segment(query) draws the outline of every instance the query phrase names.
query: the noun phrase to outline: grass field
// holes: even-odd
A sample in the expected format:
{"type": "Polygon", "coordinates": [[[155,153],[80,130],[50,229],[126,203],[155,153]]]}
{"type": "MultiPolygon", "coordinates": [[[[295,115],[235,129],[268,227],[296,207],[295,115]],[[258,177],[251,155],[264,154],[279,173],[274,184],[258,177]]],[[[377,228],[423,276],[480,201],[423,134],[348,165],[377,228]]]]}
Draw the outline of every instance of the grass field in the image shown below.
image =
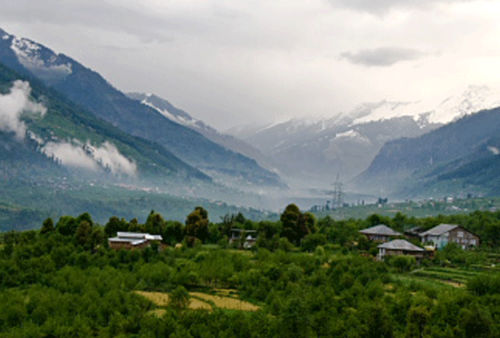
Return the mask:
{"type": "Polygon", "coordinates": [[[393,279],[397,280],[404,283],[408,283],[415,282],[419,284],[425,284],[429,286],[436,286],[441,287],[445,286],[458,287],[465,287],[468,281],[473,278],[484,272],[484,270],[474,269],[469,269],[445,267],[428,267],[418,269],[403,275],[393,275],[393,279]]]}
{"type": "MultiPolygon", "coordinates": [[[[152,302],[157,306],[161,307],[165,307],[169,305],[169,300],[168,293],[160,292],[139,291],[135,291],[135,293],[140,295],[146,298],[152,302]]],[[[208,303],[203,301],[196,298],[191,298],[189,304],[189,308],[194,310],[199,309],[208,310],[212,310],[212,306],[208,303]]],[[[156,311],[155,315],[160,315],[161,311],[156,311]]],[[[162,310],[160,309],[154,309],[157,310],[162,310]]]]}
{"type": "MultiPolygon", "coordinates": [[[[234,298],[234,290],[222,289],[218,289],[214,291],[221,295],[212,295],[200,292],[190,292],[190,297],[189,308],[194,310],[199,309],[212,311],[215,308],[219,308],[229,310],[254,311],[259,310],[259,307],[251,303],[234,298]]],[[[160,308],[161,309],[155,309],[151,311],[151,314],[161,317],[165,310],[160,307],[167,307],[169,304],[169,298],[168,293],[162,292],[140,291],[135,291],[135,293],[144,297],[160,308]]]]}
{"type": "Polygon", "coordinates": [[[190,295],[208,302],[212,303],[215,307],[224,309],[233,310],[251,311],[255,311],[259,310],[259,307],[255,305],[248,302],[243,301],[236,298],[228,297],[226,296],[212,295],[199,292],[190,292],[190,295]]]}

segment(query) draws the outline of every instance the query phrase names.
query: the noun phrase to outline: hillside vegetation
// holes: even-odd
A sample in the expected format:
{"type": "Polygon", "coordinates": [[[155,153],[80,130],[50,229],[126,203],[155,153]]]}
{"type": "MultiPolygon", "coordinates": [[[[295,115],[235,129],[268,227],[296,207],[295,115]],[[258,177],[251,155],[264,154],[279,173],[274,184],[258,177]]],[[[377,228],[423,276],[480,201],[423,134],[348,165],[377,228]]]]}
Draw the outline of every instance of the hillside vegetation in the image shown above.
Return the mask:
{"type": "Polygon", "coordinates": [[[500,274],[497,266],[500,261],[499,248],[500,213],[481,212],[465,215],[411,220],[403,216],[388,219],[375,214],[364,220],[335,221],[329,217],[318,220],[290,204],[277,221],[251,222],[241,214],[225,217],[221,223],[211,223],[205,210],[199,206],[188,215],[185,224],[166,220],[160,215],[152,211],[144,224],[113,217],[103,227],[93,222],[89,214],[61,217],[55,224],[48,218],[37,231],[3,233],[0,251],[0,330],[5,337],[32,336],[103,336],[250,337],[310,337],[314,336],[397,337],[497,337],[500,333],[500,274]],[[482,236],[482,248],[466,252],[451,244],[418,267],[414,259],[402,256],[383,262],[374,261],[375,245],[360,237],[358,229],[384,222],[399,230],[415,222],[427,228],[440,221],[460,221],[482,236]],[[163,236],[166,247],[160,250],[157,244],[141,250],[113,250],[107,247],[106,238],[121,230],[145,231],[163,236]],[[228,246],[227,236],[232,227],[260,230],[257,245],[252,251],[236,250],[228,246]],[[241,309],[224,305],[237,303],[242,300],[241,309]],[[209,306],[190,306],[199,301],[209,306]],[[254,304],[251,312],[243,304],[254,304]]]}

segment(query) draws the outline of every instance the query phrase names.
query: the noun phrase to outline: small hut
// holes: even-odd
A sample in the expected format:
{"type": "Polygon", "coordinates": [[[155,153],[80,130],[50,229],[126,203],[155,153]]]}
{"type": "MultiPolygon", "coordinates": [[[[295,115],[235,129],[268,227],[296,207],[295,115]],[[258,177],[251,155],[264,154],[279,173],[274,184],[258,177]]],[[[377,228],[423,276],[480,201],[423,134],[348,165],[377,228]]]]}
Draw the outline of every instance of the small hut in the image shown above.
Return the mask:
{"type": "Polygon", "coordinates": [[[425,250],[405,240],[401,239],[397,239],[378,245],[379,250],[378,259],[383,260],[386,256],[397,255],[410,255],[416,257],[418,260],[424,258],[425,250]]]}

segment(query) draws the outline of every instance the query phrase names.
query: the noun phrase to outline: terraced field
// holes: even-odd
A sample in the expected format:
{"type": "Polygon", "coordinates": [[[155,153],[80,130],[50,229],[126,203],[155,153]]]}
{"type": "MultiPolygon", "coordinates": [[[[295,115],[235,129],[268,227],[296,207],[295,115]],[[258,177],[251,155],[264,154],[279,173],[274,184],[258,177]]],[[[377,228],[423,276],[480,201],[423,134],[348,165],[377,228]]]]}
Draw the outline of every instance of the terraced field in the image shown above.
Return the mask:
{"type": "Polygon", "coordinates": [[[447,268],[431,267],[433,268],[428,268],[416,270],[411,273],[412,275],[420,277],[427,279],[431,279],[450,285],[458,287],[464,287],[468,280],[478,275],[479,272],[453,268],[447,268]]]}
{"type": "Polygon", "coordinates": [[[434,284],[439,283],[455,287],[465,287],[469,280],[481,274],[491,272],[500,272],[500,267],[494,265],[489,266],[476,266],[469,269],[445,267],[432,267],[417,269],[404,276],[399,276],[398,279],[411,281],[412,280],[431,283],[434,284]]]}
{"type": "MultiPolygon", "coordinates": [[[[194,310],[199,309],[211,311],[216,308],[219,308],[228,310],[255,311],[259,310],[259,306],[253,304],[239,299],[233,290],[221,289],[215,289],[216,294],[210,294],[199,292],[190,292],[189,308],[194,310]]],[[[165,313],[163,308],[169,306],[169,298],[168,293],[162,292],[140,291],[135,291],[135,293],[148,299],[159,308],[151,311],[152,315],[160,316],[165,313]]]]}
{"type": "Polygon", "coordinates": [[[231,297],[216,295],[212,295],[199,292],[191,292],[190,295],[197,298],[207,302],[218,308],[233,310],[252,311],[256,311],[260,308],[253,304],[231,297]]]}

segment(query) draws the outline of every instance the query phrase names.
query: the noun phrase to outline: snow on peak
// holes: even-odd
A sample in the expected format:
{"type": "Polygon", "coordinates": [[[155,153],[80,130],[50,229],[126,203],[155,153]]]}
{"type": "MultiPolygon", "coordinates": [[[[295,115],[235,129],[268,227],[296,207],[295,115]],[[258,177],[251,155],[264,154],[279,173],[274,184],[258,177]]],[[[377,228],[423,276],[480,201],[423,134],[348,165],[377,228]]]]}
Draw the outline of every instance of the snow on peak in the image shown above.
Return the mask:
{"type": "Polygon", "coordinates": [[[499,149],[496,147],[492,146],[488,146],[487,149],[494,155],[499,155],[500,153],[500,149],[499,149]]]}
{"type": "Polygon", "coordinates": [[[421,102],[406,102],[388,101],[384,100],[376,103],[366,103],[356,108],[352,113],[354,118],[353,125],[401,117],[406,116],[410,116],[417,120],[419,113],[423,112],[419,106],[421,102]]]}
{"type": "Polygon", "coordinates": [[[71,63],[61,63],[58,59],[58,55],[50,51],[50,56],[45,55],[45,57],[42,56],[43,47],[40,45],[28,39],[20,38],[13,36],[10,47],[15,54],[19,62],[25,67],[36,74],[39,77],[46,80],[58,79],[66,76],[72,73],[72,67],[71,63]]]}
{"type": "Polygon", "coordinates": [[[360,134],[356,131],[353,129],[349,129],[349,130],[339,133],[336,134],[335,138],[355,138],[360,136],[360,134]]]}
{"type": "Polygon", "coordinates": [[[148,94],[143,94],[145,98],[140,102],[143,104],[152,108],[157,111],[165,117],[170,120],[185,126],[195,128],[208,129],[211,127],[206,126],[203,122],[192,117],[186,113],[182,114],[178,113],[172,113],[160,102],[159,106],[155,104],[153,99],[160,100],[164,100],[150,93],[146,93],[148,94]]]}
{"type": "Polygon", "coordinates": [[[480,86],[470,85],[460,96],[451,96],[442,101],[435,110],[430,113],[429,120],[436,123],[447,123],[465,116],[485,109],[489,109],[500,106],[500,95],[486,86],[480,86]]]}
{"type": "Polygon", "coordinates": [[[386,101],[386,100],[374,103],[366,103],[359,106],[347,115],[353,119],[351,125],[353,125],[407,116],[412,118],[422,127],[431,124],[446,124],[470,114],[486,109],[489,109],[500,106],[500,93],[496,92],[485,86],[476,86],[472,85],[467,87],[465,91],[458,95],[452,95],[441,101],[436,104],[430,102],[416,101],[406,102],[386,101]]]}

